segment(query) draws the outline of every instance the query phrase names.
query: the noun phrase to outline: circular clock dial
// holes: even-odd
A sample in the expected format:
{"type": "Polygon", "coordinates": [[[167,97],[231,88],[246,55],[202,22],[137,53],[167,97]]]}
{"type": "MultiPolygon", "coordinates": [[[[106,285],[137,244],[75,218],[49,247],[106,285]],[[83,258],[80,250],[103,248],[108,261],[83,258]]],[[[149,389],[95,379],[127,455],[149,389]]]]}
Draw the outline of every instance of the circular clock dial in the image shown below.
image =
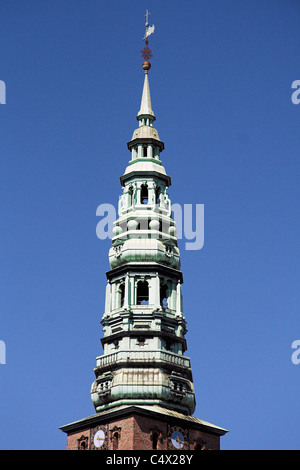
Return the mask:
{"type": "Polygon", "coordinates": [[[171,436],[171,441],[174,447],[179,449],[183,447],[184,445],[184,438],[181,432],[177,431],[174,431],[171,436]]]}
{"type": "Polygon", "coordinates": [[[103,444],[105,439],[105,435],[103,430],[98,430],[95,435],[94,438],[94,443],[95,447],[101,447],[103,444]]]}

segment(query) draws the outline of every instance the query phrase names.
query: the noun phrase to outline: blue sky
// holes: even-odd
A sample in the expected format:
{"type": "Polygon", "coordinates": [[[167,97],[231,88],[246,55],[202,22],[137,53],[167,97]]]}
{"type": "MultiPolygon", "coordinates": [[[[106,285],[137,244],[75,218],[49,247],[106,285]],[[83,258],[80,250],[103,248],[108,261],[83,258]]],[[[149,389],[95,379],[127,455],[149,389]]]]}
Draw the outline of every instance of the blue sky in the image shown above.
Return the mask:
{"type": "Polygon", "coordinates": [[[231,430],[222,440],[222,449],[299,449],[299,406],[300,366],[292,363],[292,342],[299,339],[299,189],[300,107],[291,102],[293,80],[299,80],[300,4],[295,0],[218,0],[160,1],[28,0],[2,1],[0,7],[0,36],[1,46],[0,79],[6,83],[6,104],[0,106],[1,254],[0,339],[6,345],[6,364],[0,364],[0,449],[65,449],[67,437],[57,427],[95,413],[89,396],[96,356],[101,355],[101,326],[110,240],[99,240],[96,235],[96,209],[102,202],[116,205],[121,192],[120,179],[130,158],[126,145],[135,129],[143,85],[142,55],[145,9],[149,9],[156,30],[150,40],[153,56],[149,80],[157,130],[166,147],[161,157],[172,182],[169,194],[173,204],[205,204],[205,241],[202,250],[188,251],[180,241],[183,278],[184,311],[187,321],[187,353],[191,360],[197,401],[196,416],[231,430]]]}

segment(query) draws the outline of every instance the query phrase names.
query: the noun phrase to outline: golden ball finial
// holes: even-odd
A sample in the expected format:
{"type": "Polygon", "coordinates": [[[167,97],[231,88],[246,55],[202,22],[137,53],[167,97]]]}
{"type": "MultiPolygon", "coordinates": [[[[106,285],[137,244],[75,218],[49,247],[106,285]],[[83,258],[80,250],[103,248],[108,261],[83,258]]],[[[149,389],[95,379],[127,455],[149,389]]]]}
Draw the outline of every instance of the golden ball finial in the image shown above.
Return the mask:
{"type": "Polygon", "coordinates": [[[148,61],[144,61],[142,65],[142,68],[146,71],[148,71],[151,67],[151,63],[148,61]]]}

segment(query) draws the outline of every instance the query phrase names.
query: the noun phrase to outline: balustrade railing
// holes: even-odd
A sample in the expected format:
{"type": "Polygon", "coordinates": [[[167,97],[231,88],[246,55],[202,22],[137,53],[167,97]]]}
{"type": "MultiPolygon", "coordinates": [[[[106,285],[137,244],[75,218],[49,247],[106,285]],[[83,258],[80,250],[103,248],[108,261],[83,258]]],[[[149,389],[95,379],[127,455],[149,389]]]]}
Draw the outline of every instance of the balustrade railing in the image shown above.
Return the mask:
{"type": "Polygon", "coordinates": [[[140,362],[152,360],[160,361],[164,361],[170,363],[186,367],[190,367],[190,359],[187,357],[173,353],[168,351],[160,350],[141,351],[131,350],[121,350],[110,354],[104,355],[97,357],[96,362],[97,367],[102,367],[116,362],[125,361],[136,361],[140,362]]]}

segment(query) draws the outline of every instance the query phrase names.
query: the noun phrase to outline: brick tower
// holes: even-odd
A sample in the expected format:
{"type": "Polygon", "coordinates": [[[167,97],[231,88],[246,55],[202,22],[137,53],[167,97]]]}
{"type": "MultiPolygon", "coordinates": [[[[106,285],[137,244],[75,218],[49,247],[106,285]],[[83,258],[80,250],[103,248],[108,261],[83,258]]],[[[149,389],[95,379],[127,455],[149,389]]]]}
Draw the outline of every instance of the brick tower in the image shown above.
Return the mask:
{"type": "Polygon", "coordinates": [[[148,46],[148,38],[155,26],[149,27],[147,14],[145,39],[145,47],[142,52],[143,57],[144,83],[140,109],[137,115],[138,125],[127,145],[131,155],[131,160],[120,179],[123,191],[119,200],[118,217],[114,224],[112,243],[109,253],[110,269],[107,273],[105,309],[101,322],[103,329],[102,345],[104,354],[96,358],[95,379],[91,387],[91,397],[96,414],[63,426],[59,429],[67,433],[67,449],[112,450],[177,450],[220,449],[220,436],[226,433],[224,429],[193,416],[195,409],[195,397],[190,360],[186,355],[186,321],[183,313],[181,287],[183,280],[180,268],[180,255],[177,244],[176,229],[171,210],[171,202],[167,191],[171,184],[160,157],[164,145],[153,125],[155,118],[151,103],[149,81],[151,51],[148,46]]]}

